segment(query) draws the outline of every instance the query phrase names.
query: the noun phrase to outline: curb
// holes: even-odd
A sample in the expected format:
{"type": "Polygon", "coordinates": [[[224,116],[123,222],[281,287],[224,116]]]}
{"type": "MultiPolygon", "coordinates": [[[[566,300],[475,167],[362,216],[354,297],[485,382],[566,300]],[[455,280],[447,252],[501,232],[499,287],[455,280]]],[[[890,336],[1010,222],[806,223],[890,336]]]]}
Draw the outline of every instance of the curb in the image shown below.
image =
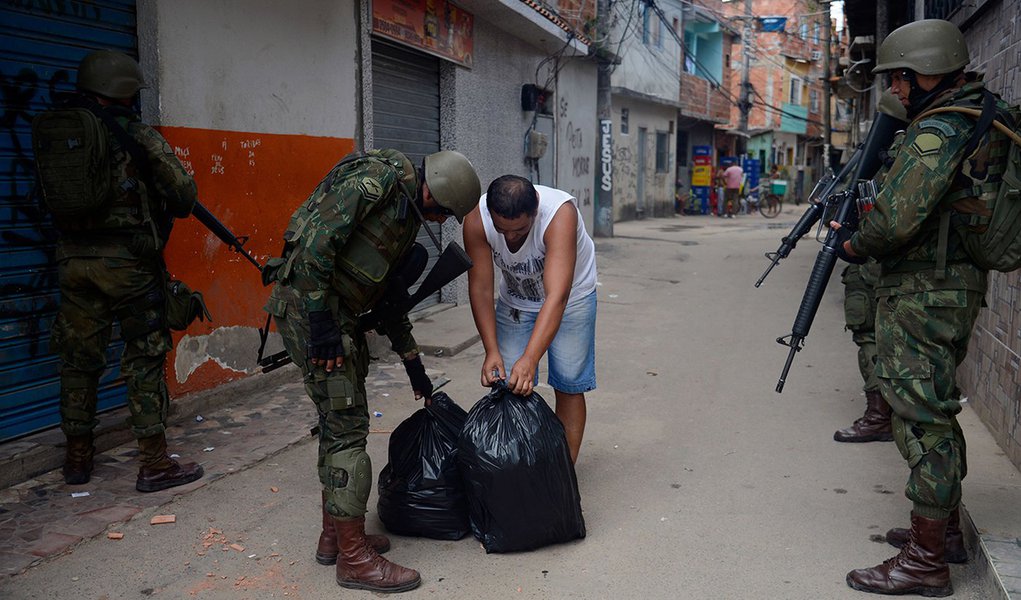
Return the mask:
{"type": "MultiPolygon", "coordinates": [[[[17,444],[15,448],[28,445],[24,450],[15,450],[8,455],[0,456],[0,490],[63,466],[65,437],[58,426],[0,445],[0,451],[7,444],[17,444]]],[[[288,366],[267,374],[261,373],[223,384],[211,389],[184,395],[172,400],[167,421],[168,427],[185,421],[197,415],[223,406],[240,396],[248,395],[295,379],[294,365],[288,366]]],[[[133,437],[126,422],[129,413],[126,406],[98,414],[100,422],[94,432],[94,443],[98,454],[131,441],[133,437]]]]}

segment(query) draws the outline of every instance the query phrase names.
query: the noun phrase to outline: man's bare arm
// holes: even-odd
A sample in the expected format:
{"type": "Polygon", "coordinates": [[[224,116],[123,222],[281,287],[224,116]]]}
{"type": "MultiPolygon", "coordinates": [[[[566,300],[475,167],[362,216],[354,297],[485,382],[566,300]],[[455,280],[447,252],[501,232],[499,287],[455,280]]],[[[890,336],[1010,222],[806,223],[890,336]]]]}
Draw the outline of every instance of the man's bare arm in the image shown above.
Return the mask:
{"type": "Polygon", "coordinates": [[[492,249],[486,238],[479,207],[466,216],[463,223],[463,237],[465,249],[474,264],[468,272],[469,298],[473,317],[487,356],[482,369],[482,385],[489,385],[492,381],[491,367],[495,366],[501,378],[506,375],[500,358],[500,365],[491,365],[491,359],[499,357],[496,330],[496,317],[494,305],[494,273],[492,249]]]}

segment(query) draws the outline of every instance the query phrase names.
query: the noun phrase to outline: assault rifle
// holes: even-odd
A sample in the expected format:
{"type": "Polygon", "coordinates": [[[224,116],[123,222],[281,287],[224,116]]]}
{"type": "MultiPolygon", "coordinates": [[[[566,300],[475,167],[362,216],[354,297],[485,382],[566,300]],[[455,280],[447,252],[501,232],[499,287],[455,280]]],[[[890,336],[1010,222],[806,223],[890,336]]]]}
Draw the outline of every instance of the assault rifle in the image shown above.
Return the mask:
{"type": "Polygon", "coordinates": [[[822,215],[832,209],[832,203],[837,197],[834,193],[835,189],[856,166],[861,156],[861,149],[857,149],[848,162],[835,176],[831,173],[818,182],[809,197],[809,207],[788,234],[782,238],[778,251],[765,253],[765,257],[771,261],[769,266],[755,283],[756,289],[760,286],[771,271],[782,259],[787,258],[800,239],[810,231],[820,219],[822,215]]]}
{"type": "MultiPolygon", "coordinates": [[[[197,201],[191,214],[212,233],[231,249],[242,255],[262,273],[265,267],[257,261],[243,246],[250,239],[246,236],[239,237],[235,235],[204,206],[197,201]]],[[[267,318],[265,326],[259,329],[260,343],[257,360],[260,365],[263,361],[262,357],[268,338],[271,318],[267,318]]]]}
{"type": "MultiPolygon", "coordinates": [[[[810,330],[837,259],[837,251],[840,240],[835,229],[830,229],[818,254],[790,334],[776,339],[778,343],[791,348],[776,387],[776,392],[781,394],[795,355],[801,349],[810,330]]],[[[836,207],[836,215],[831,219],[852,230],[857,229],[858,223],[859,181],[872,178],[883,164],[879,153],[889,146],[897,130],[906,127],[904,121],[883,112],[878,112],[861,148],[857,166],[848,189],[838,194],[833,203],[836,207]]]]}
{"type": "MultiPolygon", "coordinates": [[[[425,263],[425,252],[421,245],[421,256],[414,252],[406,264],[406,268],[402,267],[395,276],[385,298],[376,308],[360,316],[358,320],[358,330],[365,331],[377,328],[387,318],[406,314],[427,297],[433,294],[468,270],[472,266],[472,262],[464,250],[455,243],[451,243],[444,250],[415,293],[409,293],[407,288],[414,282],[424,269],[425,263]]],[[[279,368],[289,363],[291,359],[285,350],[259,360],[262,371],[266,373],[279,368]]],[[[265,344],[263,339],[260,356],[265,344]]]]}

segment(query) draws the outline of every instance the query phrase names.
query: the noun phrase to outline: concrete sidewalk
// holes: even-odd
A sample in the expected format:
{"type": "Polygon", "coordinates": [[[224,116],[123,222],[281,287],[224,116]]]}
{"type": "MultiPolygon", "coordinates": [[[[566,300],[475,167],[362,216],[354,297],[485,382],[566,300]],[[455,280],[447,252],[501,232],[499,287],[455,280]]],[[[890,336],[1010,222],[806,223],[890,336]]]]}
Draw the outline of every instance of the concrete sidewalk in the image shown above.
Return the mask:
{"type": "MultiPolygon", "coordinates": [[[[133,488],[137,471],[137,445],[123,425],[127,409],[102,414],[95,471],[89,483],[77,487],[64,484],[60,468],[64,450],[63,436],[59,429],[49,430],[0,446],[0,468],[11,485],[0,489],[0,578],[14,575],[34,564],[68,552],[80,543],[102,535],[144,510],[159,507],[230,474],[241,471],[311,437],[310,431],[316,422],[315,409],[307,397],[297,368],[291,365],[269,374],[258,375],[207,394],[198,394],[175,401],[174,414],[167,431],[169,451],[183,460],[202,463],[206,475],[192,484],[148,494],[140,494],[133,488]],[[33,477],[28,476],[42,464],[54,469],[33,477]]],[[[479,340],[467,308],[447,305],[424,311],[415,322],[415,333],[424,354],[450,357],[479,340]]],[[[373,421],[370,434],[388,434],[407,414],[406,399],[411,393],[403,366],[398,362],[373,361],[366,384],[373,421]],[[391,413],[391,405],[405,404],[391,413]]],[[[440,372],[428,367],[427,371],[438,389],[449,380],[440,372]]]]}
{"type": "MultiPolygon", "coordinates": [[[[402,538],[396,559],[415,557],[415,567],[435,575],[412,598],[439,592],[453,598],[483,598],[494,584],[492,597],[579,598],[866,598],[843,585],[842,573],[894,555],[881,535],[888,526],[905,524],[910,505],[900,492],[907,473],[892,444],[835,444],[828,436],[860,415],[863,407],[850,338],[842,331],[839,278],[833,277],[805,351],[798,354],[783,395],[771,391],[787,352],[772,342],[792,321],[817,248],[805,240],[758,291],[751,286],[766,265],[760,254],[775,247],[803,210],[791,207],[779,219],[687,217],[615,224],[616,238],[597,241],[600,276],[597,357],[600,387],[590,398],[589,423],[578,471],[590,537],[579,543],[516,555],[479,557],[476,543],[450,544],[402,538]]],[[[255,378],[218,407],[181,417],[169,431],[172,452],[204,464],[207,476],[188,486],[151,494],[134,492],[134,443],[120,444],[100,455],[93,481],[84,486],[64,486],[58,469],[0,490],[0,597],[29,598],[60,585],[66,573],[87,573],[146,535],[160,540],[176,566],[200,560],[169,542],[176,532],[146,525],[151,516],[168,512],[228,531],[223,522],[243,527],[224,498],[244,498],[253,523],[273,519],[262,507],[283,503],[309,513],[318,499],[311,466],[301,473],[301,488],[282,475],[265,476],[273,463],[306,464],[315,416],[295,369],[255,378]],[[129,531],[122,543],[104,539],[109,531],[129,531]],[[66,554],[84,544],[91,551],[66,554]]],[[[1021,477],[967,405],[961,419],[969,444],[969,469],[964,500],[972,563],[952,570],[959,598],[1021,598],[1021,477]]],[[[466,408],[481,395],[477,376],[482,354],[467,306],[433,312],[415,324],[430,375],[466,408]]],[[[399,362],[375,361],[368,382],[372,420],[370,447],[376,473],[384,465],[387,435],[416,407],[399,362]]],[[[315,598],[337,587],[299,558],[283,571],[315,598]]],[[[273,537],[304,552],[311,531],[287,532],[287,522],[272,524],[273,537]]],[[[223,550],[221,566],[240,551],[223,550]]],[[[548,387],[538,389],[552,403],[548,387]]]]}

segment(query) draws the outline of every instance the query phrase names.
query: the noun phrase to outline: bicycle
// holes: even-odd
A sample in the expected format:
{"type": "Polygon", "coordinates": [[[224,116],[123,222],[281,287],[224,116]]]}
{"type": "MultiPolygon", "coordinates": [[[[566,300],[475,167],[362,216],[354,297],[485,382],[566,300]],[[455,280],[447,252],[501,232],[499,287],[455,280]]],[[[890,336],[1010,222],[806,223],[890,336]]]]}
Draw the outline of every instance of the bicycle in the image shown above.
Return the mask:
{"type": "Polygon", "coordinates": [[[765,218],[774,218],[781,212],[782,206],[782,197],[776,194],[766,192],[760,200],[760,188],[757,186],[748,191],[747,195],[744,197],[743,202],[746,207],[746,212],[749,214],[756,210],[765,218]]]}
{"type": "Polygon", "coordinates": [[[768,193],[765,196],[764,201],[758,203],[758,210],[761,215],[766,218],[773,218],[780,214],[782,207],[782,197],[776,194],[768,193]]]}

